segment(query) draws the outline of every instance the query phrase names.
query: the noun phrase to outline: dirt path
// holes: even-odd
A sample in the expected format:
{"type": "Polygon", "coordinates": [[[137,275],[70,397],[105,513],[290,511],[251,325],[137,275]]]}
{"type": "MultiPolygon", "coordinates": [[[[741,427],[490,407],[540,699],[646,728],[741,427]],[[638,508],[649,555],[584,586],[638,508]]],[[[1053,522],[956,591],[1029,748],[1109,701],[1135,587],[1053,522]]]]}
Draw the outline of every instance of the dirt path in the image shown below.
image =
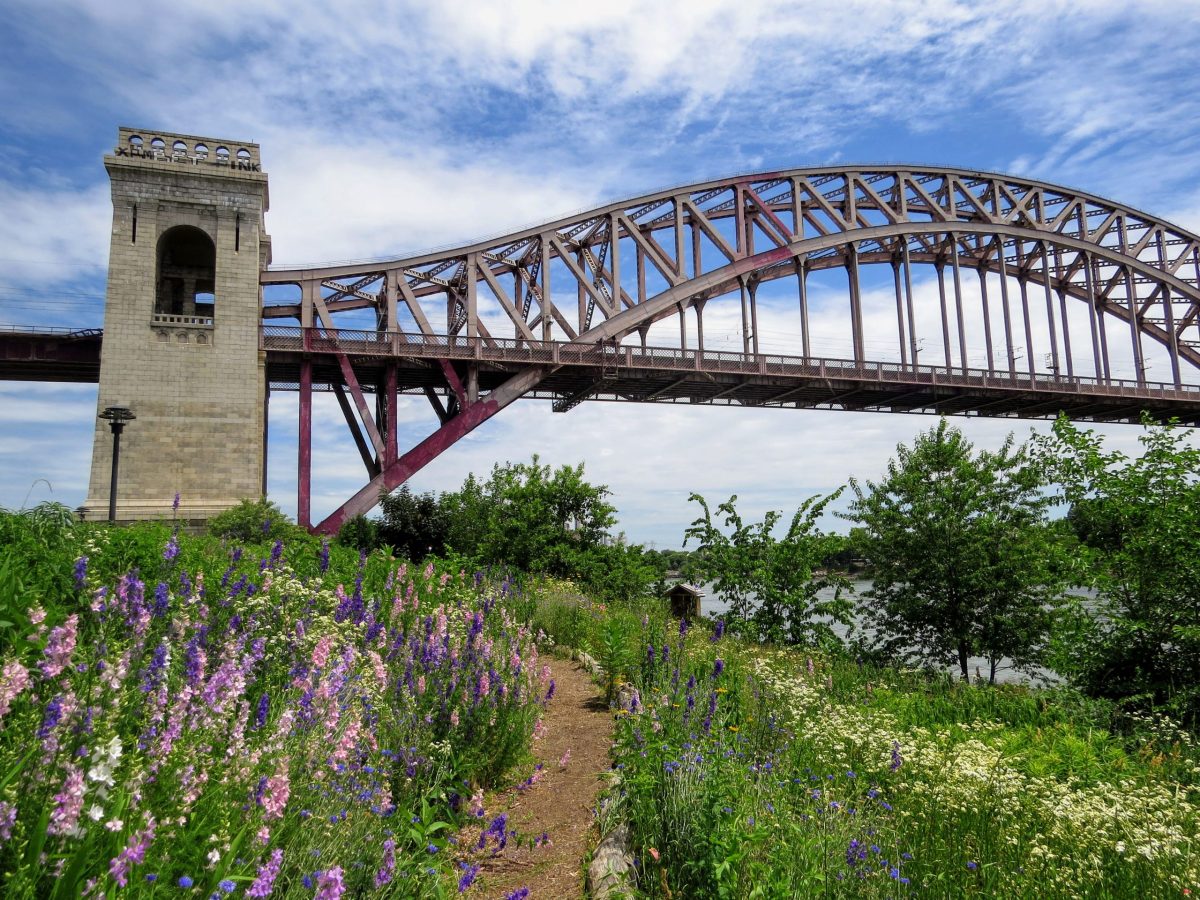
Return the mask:
{"type": "Polygon", "coordinates": [[[543,765],[541,780],[523,790],[511,789],[487,799],[488,819],[503,812],[522,838],[536,838],[545,833],[551,843],[534,848],[510,844],[504,851],[482,864],[478,885],[472,896],[498,900],[513,890],[528,886],[530,900],[566,900],[585,897],[584,856],[593,837],[594,809],[604,785],[601,775],[609,770],[613,719],[592,677],[577,663],[567,659],[550,662],[557,689],[543,716],[544,735],[534,743],[534,755],[543,765]],[[569,750],[565,767],[559,765],[569,750]]]}

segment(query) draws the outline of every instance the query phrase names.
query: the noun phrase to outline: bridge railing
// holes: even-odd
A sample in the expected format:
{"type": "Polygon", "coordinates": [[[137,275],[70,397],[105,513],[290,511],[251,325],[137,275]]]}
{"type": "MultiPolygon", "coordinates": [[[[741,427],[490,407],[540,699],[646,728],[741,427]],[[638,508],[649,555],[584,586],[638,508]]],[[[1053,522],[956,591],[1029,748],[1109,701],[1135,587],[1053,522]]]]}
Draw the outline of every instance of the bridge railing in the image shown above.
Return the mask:
{"type": "Polygon", "coordinates": [[[749,375],[822,378],[913,385],[937,385],[1144,398],[1200,401],[1200,385],[1143,382],[1127,379],[1100,379],[1043,373],[1033,374],[881,361],[867,361],[663,347],[555,342],[382,331],[309,328],[266,325],[261,326],[261,348],[270,351],[321,354],[341,353],[365,357],[452,359],[537,365],[605,367],[611,369],[685,371],[749,375]]]}

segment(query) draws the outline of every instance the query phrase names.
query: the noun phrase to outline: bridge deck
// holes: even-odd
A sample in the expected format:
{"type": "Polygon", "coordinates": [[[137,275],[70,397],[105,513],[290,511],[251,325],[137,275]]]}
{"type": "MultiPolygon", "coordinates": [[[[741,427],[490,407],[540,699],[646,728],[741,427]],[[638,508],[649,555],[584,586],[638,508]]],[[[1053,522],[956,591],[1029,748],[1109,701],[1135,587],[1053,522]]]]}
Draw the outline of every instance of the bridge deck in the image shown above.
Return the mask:
{"type": "MultiPolygon", "coordinates": [[[[931,366],[688,349],[536,342],[362,331],[325,332],[284,326],[264,326],[260,332],[272,390],[297,389],[301,359],[313,359],[316,390],[344,383],[338,354],[349,356],[365,391],[382,382],[386,365],[395,362],[401,391],[414,392],[446,387],[439,359],[478,365],[480,389],[488,392],[518,371],[536,366],[548,374],[528,396],[554,400],[556,410],[565,411],[586,400],[821,408],[1041,418],[1065,412],[1076,420],[1137,422],[1143,409],[1159,420],[1175,416],[1187,424],[1200,425],[1200,386],[1003,373],[931,366]]],[[[10,327],[0,330],[0,380],[98,382],[101,331],[10,327]]]]}
{"type": "Polygon", "coordinates": [[[826,359],[673,348],[590,345],[356,331],[324,332],[283,326],[263,326],[262,341],[274,390],[297,387],[300,360],[306,355],[314,360],[314,383],[319,386],[342,382],[337,354],[350,356],[365,388],[372,380],[381,383],[386,364],[397,363],[401,390],[416,391],[445,385],[437,360],[445,359],[479,366],[480,390],[489,390],[520,370],[544,366],[547,376],[528,396],[551,398],[562,412],[585,400],[703,403],[807,408],[811,407],[1042,418],[1065,412],[1073,418],[1096,421],[1137,422],[1143,409],[1160,420],[1175,416],[1188,423],[1200,423],[1200,386],[1179,386],[1115,380],[1000,374],[979,370],[826,359]]]}

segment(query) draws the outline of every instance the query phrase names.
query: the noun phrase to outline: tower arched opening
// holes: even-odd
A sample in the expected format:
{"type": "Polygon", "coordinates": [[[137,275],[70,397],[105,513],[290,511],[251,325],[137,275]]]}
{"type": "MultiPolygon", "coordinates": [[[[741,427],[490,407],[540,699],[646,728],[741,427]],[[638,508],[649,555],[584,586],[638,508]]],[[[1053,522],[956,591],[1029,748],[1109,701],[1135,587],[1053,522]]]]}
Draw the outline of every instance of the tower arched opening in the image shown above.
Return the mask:
{"type": "Polygon", "coordinates": [[[215,283],[216,249],[212,239],[202,229],[189,225],[179,225],[166,230],[158,241],[157,260],[155,314],[213,319],[215,310],[215,283]]]}

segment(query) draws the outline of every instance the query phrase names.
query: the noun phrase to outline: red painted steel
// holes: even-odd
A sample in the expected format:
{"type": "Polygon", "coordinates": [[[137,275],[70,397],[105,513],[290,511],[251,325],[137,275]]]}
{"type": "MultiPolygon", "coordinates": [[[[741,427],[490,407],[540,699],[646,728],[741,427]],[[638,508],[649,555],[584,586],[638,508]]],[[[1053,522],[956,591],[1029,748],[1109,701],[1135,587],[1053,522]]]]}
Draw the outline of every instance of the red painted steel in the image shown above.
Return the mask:
{"type": "Polygon", "coordinates": [[[300,366],[298,457],[298,494],[297,523],[306,528],[311,526],[311,445],[312,423],[312,360],[304,359],[300,366]]]}

